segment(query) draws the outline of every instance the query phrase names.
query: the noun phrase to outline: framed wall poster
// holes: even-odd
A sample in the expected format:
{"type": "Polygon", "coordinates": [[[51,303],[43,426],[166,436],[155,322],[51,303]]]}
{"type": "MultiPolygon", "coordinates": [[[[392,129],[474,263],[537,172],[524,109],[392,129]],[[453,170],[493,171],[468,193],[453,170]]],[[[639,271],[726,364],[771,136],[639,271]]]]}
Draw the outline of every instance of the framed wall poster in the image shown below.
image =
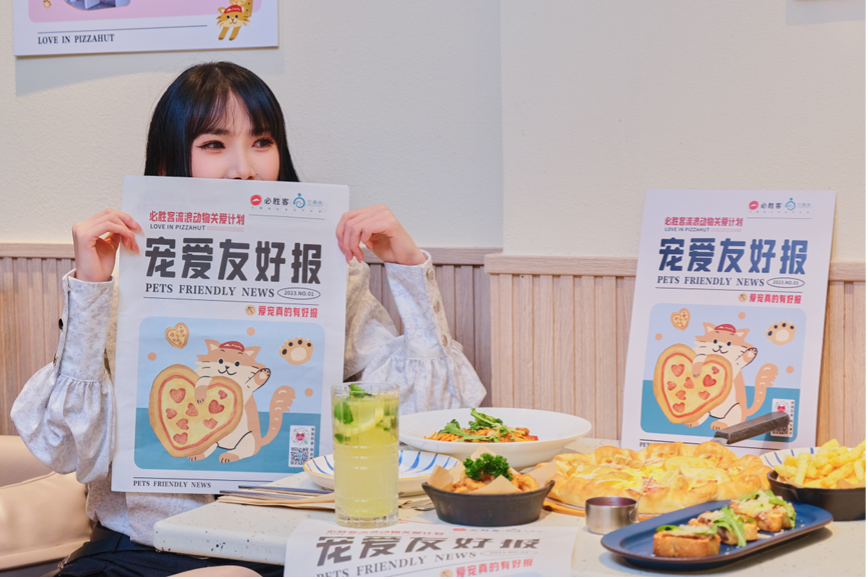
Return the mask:
{"type": "Polygon", "coordinates": [[[136,52],[232,48],[277,47],[278,41],[277,0],[13,0],[14,54],[20,56],[118,52],[136,52]]]}
{"type": "Polygon", "coordinates": [[[348,208],[348,187],[299,183],[153,177],[125,177],[122,208],[145,228],[138,255],[122,247],[120,261],[115,389],[117,412],[117,440],[111,488],[118,491],[210,493],[271,481],[299,471],[306,460],[331,451],[330,385],[342,382],[347,266],[334,234],[339,218],[348,208]]]}
{"type": "Polygon", "coordinates": [[[817,405],[835,199],[833,191],[647,191],[645,203],[624,389],[622,444],[636,449],[657,441],[699,443],[712,439],[714,431],[772,411],[785,411],[792,419],[790,427],[729,446],[738,454],[815,445],[817,405]]]}

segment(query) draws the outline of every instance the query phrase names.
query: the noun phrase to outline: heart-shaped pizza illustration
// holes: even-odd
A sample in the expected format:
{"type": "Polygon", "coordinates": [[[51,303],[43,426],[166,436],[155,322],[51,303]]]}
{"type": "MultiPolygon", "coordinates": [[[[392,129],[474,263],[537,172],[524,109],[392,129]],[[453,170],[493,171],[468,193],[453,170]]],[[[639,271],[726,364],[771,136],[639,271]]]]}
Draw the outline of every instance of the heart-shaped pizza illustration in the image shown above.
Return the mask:
{"type": "Polygon", "coordinates": [[[693,362],[696,355],[692,348],[682,344],[676,344],[666,349],[659,357],[655,369],[653,380],[653,391],[660,406],[669,421],[675,424],[682,424],[696,420],[725,400],[733,385],[732,367],[729,361],[723,357],[715,354],[708,355],[703,362],[702,369],[698,377],[694,377],[692,370],[693,362]]]}
{"type": "Polygon", "coordinates": [[[685,308],[683,308],[677,312],[672,313],[670,317],[672,325],[677,329],[684,330],[688,327],[690,319],[690,312],[685,308]]]}
{"type": "Polygon", "coordinates": [[[222,377],[212,377],[207,387],[204,405],[196,404],[194,390],[199,377],[191,368],[178,364],[164,369],[154,380],[150,394],[149,415],[151,425],[159,440],[172,457],[187,457],[200,454],[236,428],[243,416],[243,397],[241,387],[231,379],[222,377]]]}
{"type": "Polygon", "coordinates": [[[179,322],[178,324],[165,330],[165,336],[169,344],[177,348],[182,349],[186,346],[189,336],[189,329],[183,322],[179,322]]]}

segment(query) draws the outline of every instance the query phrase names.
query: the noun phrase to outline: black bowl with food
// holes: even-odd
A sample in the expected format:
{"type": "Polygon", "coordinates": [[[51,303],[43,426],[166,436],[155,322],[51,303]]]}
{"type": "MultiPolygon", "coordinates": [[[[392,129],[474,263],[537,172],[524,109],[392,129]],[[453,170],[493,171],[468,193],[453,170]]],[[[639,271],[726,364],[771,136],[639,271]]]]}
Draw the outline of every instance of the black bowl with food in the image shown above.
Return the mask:
{"type": "Polygon", "coordinates": [[[421,486],[434,504],[438,517],[445,522],[460,525],[483,527],[495,527],[521,525],[536,521],[540,516],[545,498],[554,486],[554,481],[550,481],[544,486],[535,490],[509,494],[473,494],[445,491],[425,483],[421,486]]]}
{"type": "Polygon", "coordinates": [[[836,488],[817,488],[797,486],[778,480],[778,472],[770,471],[767,475],[772,491],[786,501],[805,503],[819,507],[831,513],[836,521],[842,521],[865,520],[866,512],[866,491],[865,487],[844,489],[836,488]]]}

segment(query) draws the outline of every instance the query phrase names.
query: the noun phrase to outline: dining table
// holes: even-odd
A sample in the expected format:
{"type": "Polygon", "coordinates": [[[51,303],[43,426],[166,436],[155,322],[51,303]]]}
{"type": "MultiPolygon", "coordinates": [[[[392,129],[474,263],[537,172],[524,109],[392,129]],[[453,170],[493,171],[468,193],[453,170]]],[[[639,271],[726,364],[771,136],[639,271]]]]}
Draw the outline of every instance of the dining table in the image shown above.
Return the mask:
{"type": "MultiPolygon", "coordinates": [[[[545,510],[532,526],[579,528],[573,551],[570,571],[572,576],[661,576],[684,575],[787,577],[798,576],[866,576],[866,521],[832,522],[827,526],[713,569],[701,571],[654,570],[634,565],[603,547],[600,536],[587,530],[584,518],[545,510]]],[[[154,525],[154,543],[158,550],[204,557],[215,557],[282,565],[286,562],[287,543],[296,527],[304,520],[334,521],[336,515],[331,511],[223,503],[218,501],[160,521],[154,525]]],[[[437,517],[436,511],[401,508],[398,515],[401,521],[443,524],[437,517]]],[[[564,451],[586,453],[605,445],[620,446],[617,440],[582,438],[565,447],[564,451]]],[[[303,471],[273,482],[275,486],[321,489],[303,471]]]]}

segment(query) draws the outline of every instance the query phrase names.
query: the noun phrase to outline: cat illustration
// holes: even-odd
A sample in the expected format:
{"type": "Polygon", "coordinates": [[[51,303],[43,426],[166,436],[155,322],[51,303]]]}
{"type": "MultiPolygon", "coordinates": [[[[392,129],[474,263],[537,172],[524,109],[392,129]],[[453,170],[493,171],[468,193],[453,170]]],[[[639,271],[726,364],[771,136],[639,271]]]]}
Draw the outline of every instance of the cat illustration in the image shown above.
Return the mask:
{"type": "Polygon", "coordinates": [[[226,8],[219,8],[220,15],[217,19],[217,25],[222,28],[219,37],[220,41],[224,39],[229,29],[233,29],[229,39],[230,41],[236,38],[242,26],[247,26],[250,22],[250,17],[252,10],[252,4],[241,1],[245,5],[233,4],[226,8]]]}
{"type": "Polygon", "coordinates": [[[767,387],[772,386],[779,370],[774,364],[766,364],[761,367],[756,376],[753,403],[748,407],[747,396],[742,369],[754,360],[758,352],[756,348],[744,340],[750,329],[737,329],[729,324],[718,325],[703,323],[705,334],[697,337],[694,348],[696,355],[693,364],[692,373],[696,379],[700,376],[703,363],[708,355],[715,354],[722,356],[731,363],[733,375],[733,385],[726,399],[695,422],[687,422],[685,426],[692,427],[700,425],[710,416],[717,419],[710,425],[714,431],[741,423],[758,411],[765,399],[767,387]]]}
{"type": "Polygon", "coordinates": [[[271,442],[280,430],[284,412],[289,410],[295,396],[294,390],[287,386],[278,387],[272,396],[269,406],[269,422],[267,434],[262,437],[258,410],[253,393],[267,382],[271,374],[270,370],[256,361],[256,355],[260,352],[260,347],[246,347],[236,340],[223,343],[205,339],[208,351],[205,355],[197,355],[197,366],[196,371],[199,377],[194,392],[197,404],[201,405],[205,402],[207,386],[211,379],[218,376],[232,379],[241,387],[243,396],[243,415],[237,427],[231,432],[200,454],[189,457],[193,461],[206,458],[218,448],[229,451],[220,455],[219,460],[223,463],[232,462],[255,455],[264,446],[271,442]]]}

